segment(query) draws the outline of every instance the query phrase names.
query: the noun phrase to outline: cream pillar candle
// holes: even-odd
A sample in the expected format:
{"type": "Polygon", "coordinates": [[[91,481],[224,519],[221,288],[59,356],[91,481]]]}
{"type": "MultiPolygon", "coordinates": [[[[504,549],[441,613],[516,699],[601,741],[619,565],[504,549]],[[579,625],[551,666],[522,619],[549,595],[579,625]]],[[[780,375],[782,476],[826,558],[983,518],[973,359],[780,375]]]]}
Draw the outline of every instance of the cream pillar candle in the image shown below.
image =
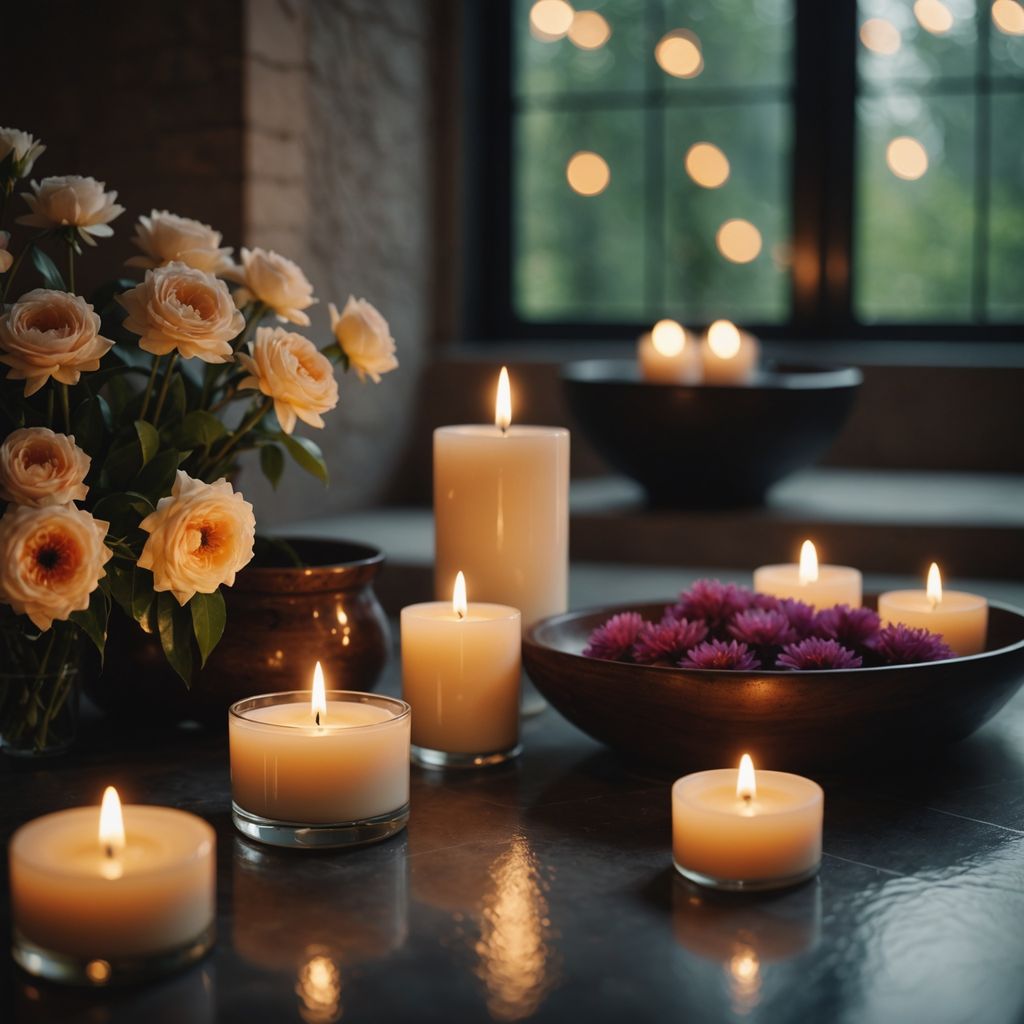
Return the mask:
{"type": "Polygon", "coordinates": [[[815,782],[794,774],[770,771],[755,772],[749,756],[744,755],[738,772],[731,769],[704,771],[679,778],[672,787],[673,859],[676,869],[689,880],[714,888],[737,890],[771,889],[796,884],[814,875],[820,866],[823,818],[823,791],[815,782]]]}
{"type": "Polygon", "coordinates": [[[410,717],[408,705],[398,699],[348,691],[325,691],[319,662],[313,691],[295,691],[249,698],[232,705],[228,716],[234,825],[246,836],[273,845],[316,848],[356,845],[382,840],[404,828],[408,818],[410,717]]]}
{"type": "Polygon", "coordinates": [[[743,384],[749,382],[757,371],[760,355],[760,346],[756,338],[746,332],[741,331],[729,320],[717,320],[710,325],[701,348],[703,378],[705,384],[728,385],[743,384]]]}
{"type": "Polygon", "coordinates": [[[775,564],[762,566],[756,569],[753,576],[753,587],[756,592],[783,598],[794,598],[820,609],[842,604],[857,607],[862,606],[862,573],[853,567],[818,564],[816,549],[810,540],[803,542],[799,564],[775,564]]]}
{"type": "Polygon", "coordinates": [[[215,907],[215,832],[206,822],[193,815],[170,808],[130,805],[121,808],[115,789],[108,787],[102,808],[84,807],[57,812],[30,821],[14,834],[9,849],[14,958],[27,972],[56,981],[78,984],[104,985],[137,981],[183,967],[202,957],[212,944],[215,907]]]}
{"type": "Polygon", "coordinates": [[[511,400],[506,370],[501,371],[495,426],[444,426],[434,432],[434,496],[436,561],[435,597],[446,602],[451,596],[457,571],[464,571],[473,584],[474,598],[520,609],[523,627],[539,619],[566,611],[568,592],[568,542],[569,432],[561,427],[511,426],[511,400]]]}
{"type": "Polygon", "coordinates": [[[959,657],[979,653],[986,649],[988,617],[988,604],[984,597],[965,592],[943,590],[939,567],[933,562],[929,571],[925,590],[910,590],[886,592],[879,596],[878,610],[883,623],[901,624],[914,628],[924,628],[943,637],[944,641],[959,657]]]}
{"type": "Polygon", "coordinates": [[[652,329],[641,336],[636,347],[641,375],[648,382],[680,384],[690,384],[699,381],[701,374],[700,354],[683,327],[673,320],[660,320],[652,329]]]}
{"type": "Polygon", "coordinates": [[[465,581],[462,572],[457,573],[452,602],[423,603],[404,608],[401,613],[401,637],[403,697],[413,709],[412,752],[414,760],[429,767],[475,767],[500,763],[519,754],[519,690],[521,670],[521,627],[519,610],[509,606],[466,601],[465,581]]]}

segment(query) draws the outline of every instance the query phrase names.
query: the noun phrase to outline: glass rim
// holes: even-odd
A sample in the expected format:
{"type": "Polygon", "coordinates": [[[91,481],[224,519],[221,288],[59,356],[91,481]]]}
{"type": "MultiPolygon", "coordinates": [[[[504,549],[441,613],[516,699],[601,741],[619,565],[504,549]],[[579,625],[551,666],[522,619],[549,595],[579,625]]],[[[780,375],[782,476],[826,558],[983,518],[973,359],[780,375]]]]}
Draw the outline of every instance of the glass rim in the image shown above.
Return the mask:
{"type": "MultiPolygon", "coordinates": [[[[373,704],[395,710],[393,716],[385,721],[333,727],[328,723],[323,729],[338,732],[356,732],[384,728],[411,716],[411,706],[399,698],[361,691],[332,689],[325,691],[325,700],[340,699],[345,702],[373,704]]],[[[251,696],[235,702],[228,707],[229,722],[232,717],[252,727],[272,730],[306,728],[310,727],[255,721],[247,718],[244,712],[258,708],[277,705],[307,703],[311,700],[311,690],[289,690],[251,696]]]]}

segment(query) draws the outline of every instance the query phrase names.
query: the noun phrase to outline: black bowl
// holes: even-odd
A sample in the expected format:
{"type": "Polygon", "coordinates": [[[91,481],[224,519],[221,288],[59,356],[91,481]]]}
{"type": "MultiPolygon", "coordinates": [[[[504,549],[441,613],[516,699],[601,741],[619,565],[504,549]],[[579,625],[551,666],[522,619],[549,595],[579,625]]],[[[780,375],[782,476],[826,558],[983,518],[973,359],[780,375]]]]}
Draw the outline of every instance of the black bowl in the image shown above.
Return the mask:
{"type": "Polygon", "coordinates": [[[759,371],[749,384],[726,386],[653,383],[642,380],[634,360],[589,360],[566,365],[562,375],[571,411],[596,449],[614,467],[643,485],[652,503],[682,508],[715,508],[760,503],[771,485],[823,455],[846,421],[863,375],[855,368],[828,369],[785,365],[759,371]]]}
{"type": "Polygon", "coordinates": [[[626,664],[583,657],[582,651],[592,630],[618,611],[637,610],[647,619],[658,620],[668,601],[648,605],[613,607],[565,614],[540,621],[527,631],[523,650],[525,668],[541,694],[573,724],[596,739],[632,755],[676,769],[724,767],[737,764],[742,752],[750,752],[756,763],[771,768],[836,767],[855,758],[859,762],[910,754],[968,736],[1000,710],[1024,682],[1024,612],[996,603],[990,604],[988,648],[984,653],[932,663],[901,666],[800,672],[695,670],[626,664]]]}

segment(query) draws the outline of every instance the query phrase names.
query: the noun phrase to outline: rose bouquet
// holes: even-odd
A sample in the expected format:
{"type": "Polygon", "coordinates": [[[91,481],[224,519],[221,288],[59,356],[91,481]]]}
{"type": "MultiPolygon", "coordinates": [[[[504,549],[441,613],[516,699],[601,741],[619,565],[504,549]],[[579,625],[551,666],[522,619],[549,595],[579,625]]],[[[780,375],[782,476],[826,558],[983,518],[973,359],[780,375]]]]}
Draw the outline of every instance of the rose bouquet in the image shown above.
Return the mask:
{"type": "Polygon", "coordinates": [[[112,282],[87,299],[76,292],[76,259],[114,231],[110,224],[125,212],[103,182],[79,176],[46,177],[20,193],[29,211],[15,220],[28,231],[18,248],[4,229],[18,182],[26,178],[45,147],[25,132],[0,127],[0,372],[0,501],[7,504],[0,521],[0,735],[5,745],[45,748],[69,693],[79,638],[88,638],[102,654],[113,604],[145,631],[158,635],[166,658],[186,684],[218,643],[227,620],[222,590],[254,556],[254,510],[231,483],[241,454],[255,449],[262,472],[276,488],[288,458],[327,484],[327,467],[316,443],[295,433],[299,423],[319,429],[339,398],[336,365],[376,381],[398,365],[387,321],[368,302],[350,297],[341,312],[330,304],[332,342],[322,349],[291,326],[308,327],[314,289],[298,265],[275,252],[242,248],[238,264],[218,232],[200,222],[159,210],[139,217],[132,240],[139,253],[126,262],[144,277],[112,282]]]}

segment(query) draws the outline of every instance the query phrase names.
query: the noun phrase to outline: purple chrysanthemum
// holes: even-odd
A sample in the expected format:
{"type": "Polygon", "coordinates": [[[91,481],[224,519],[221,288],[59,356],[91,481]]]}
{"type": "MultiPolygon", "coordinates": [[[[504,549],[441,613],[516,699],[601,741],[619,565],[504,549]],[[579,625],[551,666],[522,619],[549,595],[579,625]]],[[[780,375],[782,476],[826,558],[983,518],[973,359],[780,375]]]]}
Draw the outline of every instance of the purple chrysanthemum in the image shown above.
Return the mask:
{"type": "Polygon", "coordinates": [[[781,600],[776,596],[759,592],[755,592],[751,604],[752,608],[770,611],[777,611],[781,609],[781,600]]]}
{"type": "Polygon", "coordinates": [[[702,579],[695,582],[689,589],[680,594],[678,602],[667,609],[667,613],[677,619],[686,619],[690,621],[703,620],[712,631],[725,625],[737,613],[750,607],[754,594],[747,589],[733,584],[724,584],[716,579],[702,579]]]}
{"type": "Polygon", "coordinates": [[[676,665],[686,652],[704,640],[708,631],[707,626],[702,622],[696,621],[667,619],[659,623],[644,623],[633,646],[632,655],[635,662],[641,664],[659,664],[676,665]]]}
{"type": "Polygon", "coordinates": [[[729,635],[753,648],[780,647],[792,642],[796,639],[796,633],[787,616],[782,611],[758,609],[754,608],[738,613],[728,628],[729,635]]]}
{"type": "Polygon", "coordinates": [[[817,616],[816,631],[821,637],[835,640],[847,648],[854,649],[871,646],[881,627],[880,617],[873,609],[862,607],[852,608],[844,604],[822,610],[817,616]]]}
{"type": "Polygon", "coordinates": [[[626,659],[644,623],[639,613],[633,612],[625,612],[613,616],[592,632],[588,640],[588,644],[582,653],[587,657],[613,661],[626,659]]]}
{"type": "Polygon", "coordinates": [[[681,667],[695,669],[748,670],[760,668],[760,662],[747,645],[733,640],[728,642],[712,640],[694,647],[679,663],[681,667]]]}
{"type": "Polygon", "coordinates": [[[785,614],[796,635],[796,640],[803,640],[816,631],[817,614],[813,606],[794,598],[784,598],[779,600],[779,610],[785,614]]]}
{"type": "Polygon", "coordinates": [[[941,635],[933,633],[923,628],[911,628],[899,623],[882,628],[874,639],[872,646],[877,655],[887,664],[908,664],[943,660],[955,657],[954,653],[946,644],[941,635]]]}
{"type": "Polygon", "coordinates": [[[786,645],[776,661],[777,668],[796,670],[835,669],[858,668],[862,666],[862,658],[832,639],[823,639],[811,637],[797,643],[786,645]]]}

